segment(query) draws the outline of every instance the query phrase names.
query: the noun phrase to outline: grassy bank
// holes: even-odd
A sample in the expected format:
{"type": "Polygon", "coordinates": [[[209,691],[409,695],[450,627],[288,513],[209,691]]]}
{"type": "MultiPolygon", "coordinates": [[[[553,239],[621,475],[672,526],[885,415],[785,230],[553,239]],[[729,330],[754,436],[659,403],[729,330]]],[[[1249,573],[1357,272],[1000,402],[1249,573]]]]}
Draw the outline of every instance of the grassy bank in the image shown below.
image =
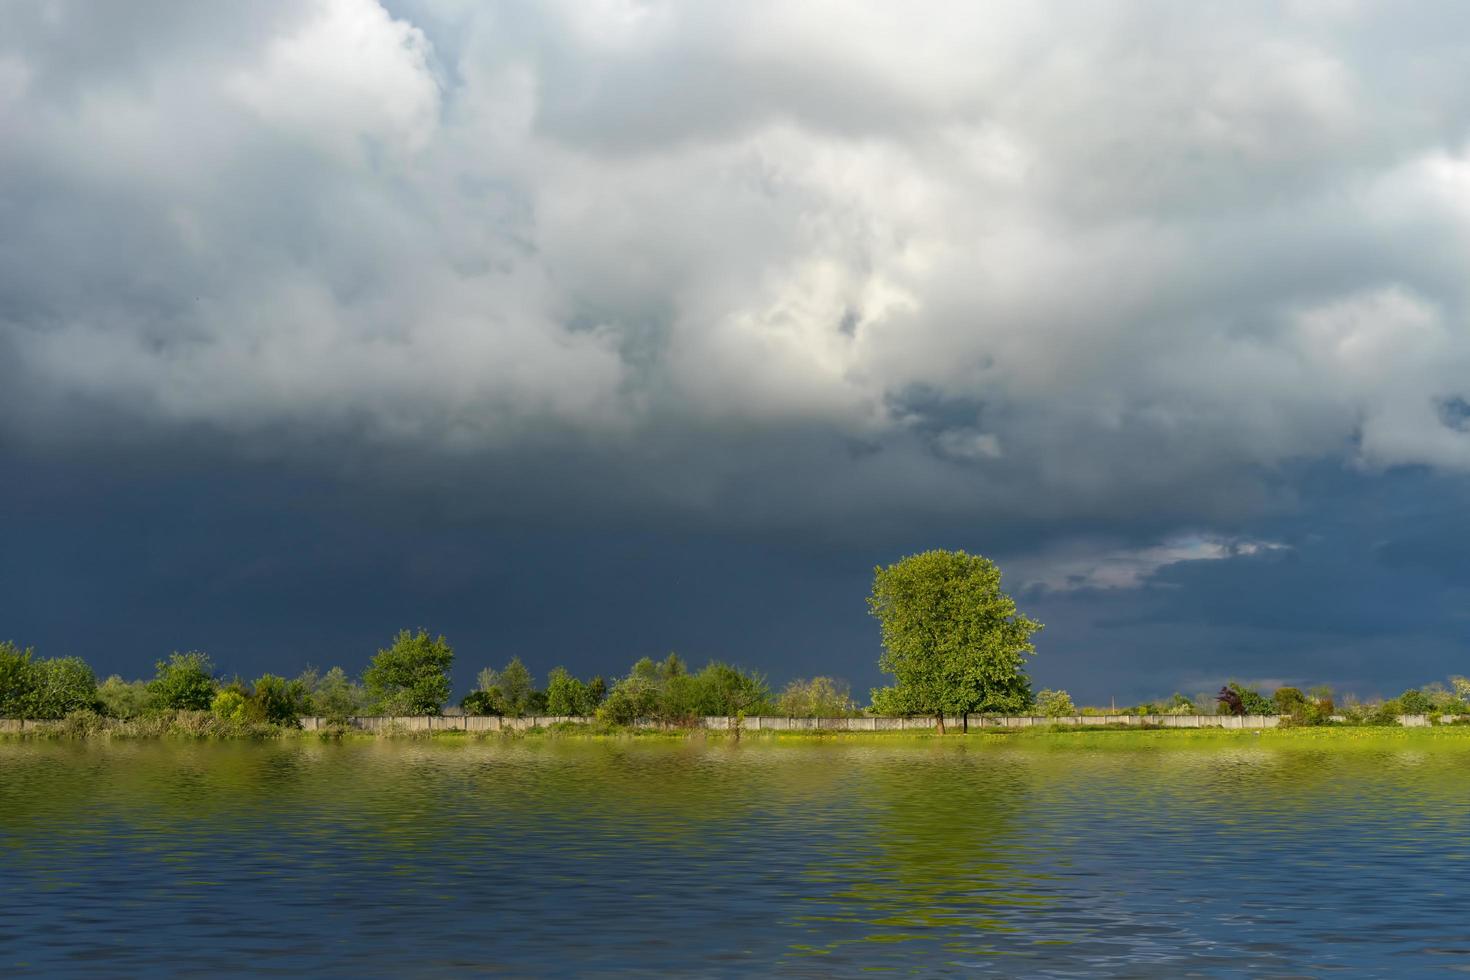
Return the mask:
{"type": "Polygon", "coordinates": [[[403,728],[364,731],[344,726],[308,732],[296,727],[221,719],[208,712],[183,711],[125,719],[110,718],[80,711],[59,721],[27,722],[24,731],[0,731],[0,739],[227,739],[250,740],[293,739],[415,739],[453,742],[551,739],[696,741],[777,743],[850,742],[858,741],[1051,746],[1073,748],[1259,744],[1340,745],[1392,741],[1427,745],[1437,743],[1470,745],[1470,724],[1414,728],[1382,725],[1339,725],[1266,729],[1103,727],[1042,726],[1013,729],[980,728],[967,733],[952,729],[942,736],[935,731],[911,730],[884,732],[833,730],[743,731],[739,733],[706,729],[630,727],[607,724],[562,723],[513,731],[413,731],[403,728]]]}
{"type": "MultiPolygon", "coordinates": [[[[763,743],[857,742],[973,745],[981,747],[1023,746],[1040,748],[1087,749],[1201,747],[1313,747],[1327,748],[1381,747],[1388,743],[1409,746],[1462,746],[1470,750],[1470,725],[1421,727],[1337,725],[1256,730],[1103,728],[1081,730],[1069,727],[974,731],[968,734],[909,731],[895,732],[803,731],[744,733],[742,741],[763,743]]],[[[731,742],[733,737],[721,732],[694,733],[694,737],[731,742]]]]}

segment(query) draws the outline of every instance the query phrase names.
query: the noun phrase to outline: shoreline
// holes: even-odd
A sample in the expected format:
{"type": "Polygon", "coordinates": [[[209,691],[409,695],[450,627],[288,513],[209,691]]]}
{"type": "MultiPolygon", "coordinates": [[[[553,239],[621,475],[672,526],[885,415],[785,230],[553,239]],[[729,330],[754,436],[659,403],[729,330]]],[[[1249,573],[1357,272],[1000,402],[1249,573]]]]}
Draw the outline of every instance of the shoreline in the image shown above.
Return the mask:
{"type": "Polygon", "coordinates": [[[808,727],[733,731],[709,727],[613,726],[562,721],[548,725],[527,725],[500,729],[426,728],[386,725],[373,727],[339,726],[290,727],[259,723],[222,722],[203,712],[124,720],[95,717],[6,723],[0,730],[0,741],[275,741],[308,739],[316,741],[431,741],[447,743],[579,740],[584,741],[739,742],[914,742],[968,744],[1053,744],[1057,745],[1162,744],[1329,742],[1363,741],[1372,737],[1470,742],[1470,721],[1400,725],[1337,723],[1310,726],[1286,724],[1252,728],[1184,727],[1133,723],[1100,725],[1036,724],[1019,727],[973,725],[967,733],[954,726],[941,735],[932,724],[925,728],[861,729],[808,727]]]}

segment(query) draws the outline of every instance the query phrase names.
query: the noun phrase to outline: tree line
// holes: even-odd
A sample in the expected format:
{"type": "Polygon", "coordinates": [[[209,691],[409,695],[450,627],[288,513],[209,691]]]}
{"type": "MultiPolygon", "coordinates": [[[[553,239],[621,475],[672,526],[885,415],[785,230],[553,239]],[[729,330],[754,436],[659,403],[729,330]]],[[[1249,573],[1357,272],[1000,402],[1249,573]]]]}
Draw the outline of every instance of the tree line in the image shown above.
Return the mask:
{"type": "MultiPolygon", "coordinates": [[[[540,687],[518,656],[499,669],[484,668],[458,706],[467,714],[513,716],[593,716],[609,724],[626,725],[642,720],[678,726],[702,717],[771,714],[798,717],[840,717],[862,713],[933,717],[941,733],[945,718],[975,714],[1210,714],[1220,712],[1287,715],[1299,723],[1320,723],[1338,714],[1357,721],[1426,713],[1470,714],[1470,682],[1456,676],[1450,684],[1410,690],[1390,701],[1364,705],[1349,697],[1335,703],[1330,689],[1279,688],[1269,696],[1234,682],[1215,695],[1179,696],[1122,709],[1077,708],[1065,690],[1033,692],[1025,664],[1036,653],[1032,638],[1043,626],[1019,611],[1014,600],[1001,589],[1001,571],[989,558],[936,548],[875,569],[867,607],[879,623],[882,652],[878,664],[894,681],[871,692],[868,707],[860,709],[845,684],[829,676],[799,679],[774,692],[762,674],[714,659],[696,671],[673,652],[661,660],[639,658],[624,676],[579,678],[558,665],[540,687]]],[[[200,652],[175,653],[156,663],[152,679],[127,681],[115,675],[98,682],[90,666],[79,657],[41,659],[9,642],[0,644],[0,717],[61,718],[81,711],[125,720],[168,712],[207,712],[222,723],[292,725],[305,715],[341,722],[352,716],[439,714],[451,701],[454,652],[447,638],[421,629],[400,631],[355,678],[338,666],[322,672],[310,668],[292,680],[269,672],[249,681],[219,677],[208,655],[200,652]]]]}
{"type": "MultiPolygon", "coordinates": [[[[374,656],[359,678],[336,666],[324,672],[309,668],[291,680],[268,672],[252,680],[219,677],[209,656],[201,652],[174,653],[156,663],[153,678],[128,681],[113,675],[99,682],[92,668],[78,656],[42,659],[10,642],[0,642],[0,718],[60,719],[81,711],[126,721],[177,712],[206,712],[222,723],[295,726],[301,717],[316,716],[339,724],[354,716],[439,714],[450,704],[454,651],[446,637],[404,630],[374,656]]],[[[709,715],[770,714],[834,717],[858,712],[845,684],[830,677],[793,680],[776,693],[762,674],[713,660],[694,672],[676,652],[659,661],[644,657],[611,683],[599,676],[581,680],[563,667],[554,667],[541,687],[518,656],[501,668],[480,670],[475,687],[458,702],[466,714],[520,717],[532,715],[593,716],[610,724],[625,725],[641,720],[678,725],[709,715]]]]}
{"type": "Polygon", "coordinates": [[[1274,715],[1283,717],[1298,725],[1321,725],[1337,720],[1354,724],[1395,724],[1401,715],[1452,716],[1470,718],[1470,678],[1453,674],[1446,683],[1435,681],[1392,697],[1361,700],[1353,693],[1339,694],[1329,685],[1310,686],[1305,692],[1297,686],[1284,685],[1268,693],[1238,681],[1227,682],[1216,695],[1204,692],[1192,696],[1176,693],[1170,697],[1118,707],[1077,707],[1065,690],[1043,690],[1037,694],[1035,714],[1046,717],[1117,715],[1274,715]]]}

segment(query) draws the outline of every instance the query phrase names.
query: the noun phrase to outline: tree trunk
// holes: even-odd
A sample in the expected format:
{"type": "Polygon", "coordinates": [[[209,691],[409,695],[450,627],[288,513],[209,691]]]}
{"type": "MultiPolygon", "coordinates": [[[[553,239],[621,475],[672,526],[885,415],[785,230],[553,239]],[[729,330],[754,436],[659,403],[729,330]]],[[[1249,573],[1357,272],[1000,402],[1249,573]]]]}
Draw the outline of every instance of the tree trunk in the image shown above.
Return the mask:
{"type": "Polygon", "coordinates": [[[964,734],[968,734],[968,712],[965,712],[962,716],[962,730],[964,734]]]}
{"type": "Polygon", "coordinates": [[[937,723],[937,730],[938,734],[942,735],[946,734],[945,729],[944,716],[941,711],[936,717],[937,723]]]}

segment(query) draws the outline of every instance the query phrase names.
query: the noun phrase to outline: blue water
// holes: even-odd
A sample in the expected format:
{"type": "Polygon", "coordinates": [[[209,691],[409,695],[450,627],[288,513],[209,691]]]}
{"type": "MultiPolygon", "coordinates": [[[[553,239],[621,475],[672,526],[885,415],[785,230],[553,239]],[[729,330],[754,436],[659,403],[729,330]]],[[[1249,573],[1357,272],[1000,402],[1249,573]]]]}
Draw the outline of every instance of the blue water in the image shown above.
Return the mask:
{"type": "Polygon", "coordinates": [[[1090,741],[965,739],[764,743],[522,742],[0,743],[0,973],[7,976],[301,973],[355,975],[853,975],[874,970],[923,975],[1400,975],[1470,969],[1470,739],[1401,738],[1346,747],[1242,737],[1190,748],[1182,742],[1107,748],[1102,734],[1090,741]]]}

